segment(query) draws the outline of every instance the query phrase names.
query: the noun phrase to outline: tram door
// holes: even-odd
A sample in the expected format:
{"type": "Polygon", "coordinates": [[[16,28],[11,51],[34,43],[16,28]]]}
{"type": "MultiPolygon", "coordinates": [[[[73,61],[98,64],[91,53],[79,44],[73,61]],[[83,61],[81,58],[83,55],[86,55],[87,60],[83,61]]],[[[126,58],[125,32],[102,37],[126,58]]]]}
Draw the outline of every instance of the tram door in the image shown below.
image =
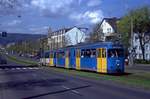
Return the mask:
{"type": "Polygon", "coordinates": [[[66,55],[65,64],[65,68],[69,68],[69,50],[66,50],[66,55]]]}
{"type": "Polygon", "coordinates": [[[79,70],[80,70],[80,50],[78,48],[76,51],[76,69],[79,70]]]}
{"type": "Polygon", "coordinates": [[[50,66],[54,66],[54,62],[53,55],[54,57],[53,53],[50,53],[50,66]]]}
{"type": "Polygon", "coordinates": [[[107,64],[106,53],[106,49],[104,48],[101,48],[97,49],[97,54],[98,52],[97,59],[97,72],[106,73],[107,73],[107,64]]]}

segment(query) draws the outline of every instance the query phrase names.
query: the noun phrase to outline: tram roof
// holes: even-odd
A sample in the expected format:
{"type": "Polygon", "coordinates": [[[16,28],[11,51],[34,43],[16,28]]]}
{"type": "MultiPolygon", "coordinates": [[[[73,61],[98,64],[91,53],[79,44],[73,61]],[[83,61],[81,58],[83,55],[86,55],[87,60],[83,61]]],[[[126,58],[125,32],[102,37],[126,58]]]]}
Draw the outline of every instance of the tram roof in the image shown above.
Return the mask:
{"type": "Polygon", "coordinates": [[[73,45],[62,48],[56,49],[54,50],[61,50],[69,48],[80,48],[87,47],[85,48],[93,47],[102,46],[100,47],[105,47],[118,46],[123,46],[118,42],[95,42],[93,43],[80,43],[76,45],[73,45]]]}

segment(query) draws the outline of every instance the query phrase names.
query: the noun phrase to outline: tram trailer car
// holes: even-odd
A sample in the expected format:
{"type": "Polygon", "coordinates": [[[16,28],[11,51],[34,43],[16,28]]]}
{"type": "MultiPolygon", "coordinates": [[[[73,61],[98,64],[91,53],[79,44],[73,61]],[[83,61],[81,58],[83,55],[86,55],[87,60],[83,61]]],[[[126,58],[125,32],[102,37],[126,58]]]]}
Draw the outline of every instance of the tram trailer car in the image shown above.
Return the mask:
{"type": "Polygon", "coordinates": [[[59,67],[70,68],[80,70],[84,70],[95,71],[101,73],[106,73],[110,74],[115,73],[124,73],[124,59],[125,59],[123,46],[119,44],[111,42],[98,42],[100,43],[84,44],[80,44],[75,46],[63,48],[51,51],[50,56],[50,65],[53,66],[59,67]]]}
{"type": "Polygon", "coordinates": [[[40,65],[47,66],[49,65],[50,61],[50,51],[44,51],[46,52],[42,53],[42,57],[40,59],[40,65]]]}

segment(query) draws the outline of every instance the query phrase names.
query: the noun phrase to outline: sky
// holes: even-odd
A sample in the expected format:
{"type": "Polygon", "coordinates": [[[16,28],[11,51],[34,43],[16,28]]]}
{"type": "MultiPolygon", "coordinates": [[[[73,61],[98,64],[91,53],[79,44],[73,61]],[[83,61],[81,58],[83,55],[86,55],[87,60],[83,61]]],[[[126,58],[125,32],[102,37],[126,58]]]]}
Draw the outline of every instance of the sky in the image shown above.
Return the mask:
{"type": "Polygon", "coordinates": [[[49,27],[50,27],[52,31],[54,31],[61,28],[77,26],[81,27],[85,27],[92,28],[96,23],[101,22],[102,19],[106,17],[119,17],[119,18],[126,14],[129,10],[138,8],[146,5],[150,7],[150,0],[11,0],[17,2],[10,2],[10,0],[0,0],[0,31],[6,31],[12,33],[23,33],[42,34],[46,34],[49,27]]]}

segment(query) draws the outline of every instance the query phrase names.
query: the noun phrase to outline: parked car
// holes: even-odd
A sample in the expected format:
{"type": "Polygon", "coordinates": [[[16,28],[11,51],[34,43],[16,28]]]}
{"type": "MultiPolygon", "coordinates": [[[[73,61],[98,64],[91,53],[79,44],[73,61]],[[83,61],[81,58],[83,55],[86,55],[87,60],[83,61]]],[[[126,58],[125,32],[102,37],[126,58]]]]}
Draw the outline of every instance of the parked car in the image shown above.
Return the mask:
{"type": "Polygon", "coordinates": [[[7,60],[4,58],[0,56],[0,64],[7,64],[7,60]]]}

